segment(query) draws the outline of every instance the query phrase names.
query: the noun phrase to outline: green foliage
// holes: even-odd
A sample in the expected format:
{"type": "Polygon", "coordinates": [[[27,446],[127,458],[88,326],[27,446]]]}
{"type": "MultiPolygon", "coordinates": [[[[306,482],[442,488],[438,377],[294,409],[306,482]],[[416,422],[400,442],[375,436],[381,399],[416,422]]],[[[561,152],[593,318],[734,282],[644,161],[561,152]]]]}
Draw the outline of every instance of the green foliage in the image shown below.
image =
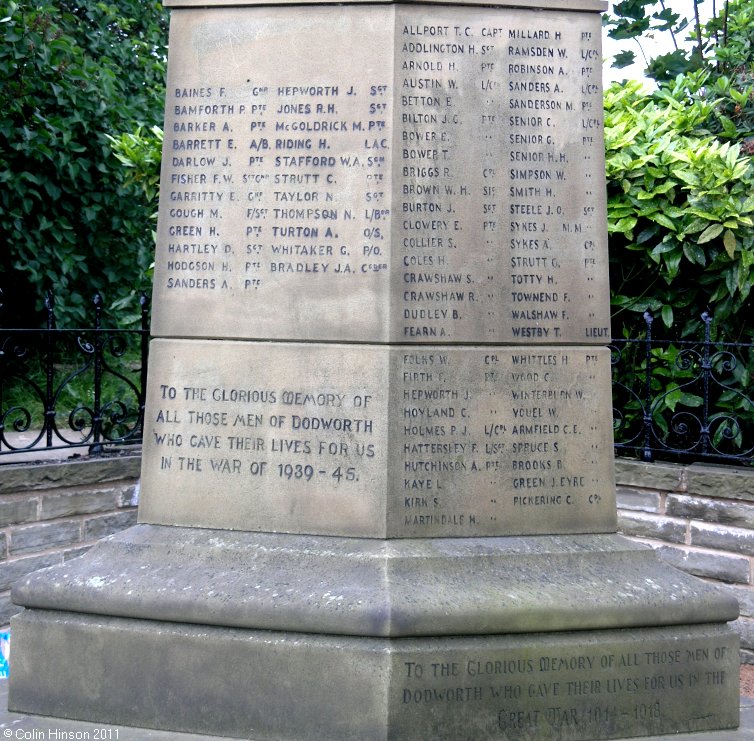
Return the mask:
{"type": "Polygon", "coordinates": [[[741,155],[739,145],[721,141],[709,132],[708,123],[718,121],[719,101],[695,94],[703,81],[703,73],[695,73],[653,93],[645,93],[637,82],[614,85],[605,94],[605,127],[612,300],[614,309],[613,336],[631,334],[636,321],[625,313],[640,313],[648,309],[660,314],[665,325],[681,336],[699,336],[701,312],[711,309],[718,328],[727,326],[727,339],[739,339],[753,333],[735,318],[749,307],[754,270],[754,166],[749,158],[741,155]]]}
{"type": "MultiPolygon", "coordinates": [[[[163,107],[167,16],[158,0],[47,0],[28,2],[0,1],[0,227],[7,247],[0,256],[0,281],[8,292],[21,284],[37,298],[49,287],[55,292],[60,320],[69,326],[83,320],[90,296],[96,291],[113,294],[112,286],[148,289],[147,268],[153,256],[149,217],[141,184],[132,182],[113,154],[107,136],[134,129],[139,123],[149,127],[161,119],[163,107]]],[[[11,300],[6,305],[6,312],[17,304],[11,300]]]]}
{"type": "Polygon", "coordinates": [[[708,23],[704,29],[708,56],[710,64],[714,64],[720,72],[727,74],[745,74],[750,80],[754,58],[754,5],[747,0],[734,0],[723,6],[721,12],[708,23]]]}
{"type": "Polygon", "coordinates": [[[750,465],[754,436],[754,404],[749,393],[751,373],[754,368],[754,347],[720,347],[713,343],[705,350],[701,343],[689,342],[680,343],[664,341],[654,344],[648,354],[644,342],[621,344],[620,362],[614,367],[614,405],[619,411],[616,428],[616,441],[641,450],[646,441],[647,423],[652,427],[649,441],[659,458],[678,461],[700,460],[707,456],[739,456],[737,463],[750,465]]]}
{"type": "MultiPolygon", "coordinates": [[[[610,270],[614,338],[638,337],[642,324],[637,315],[648,309],[657,317],[652,326],[654,340],[664,337],[672,341],[653,345],[648,358],[642,344],[627,343],[613,385],[621,415],[616,437],[623,442],[643,444],[648,421],[660,447],[688,450],[689,457],[677,458],[675,453],[658,454],[673,460],[695,460],[701,454],[740,455],[750,451],[754,425],[754,408],[749,391],[754,365],[753,350],[741,347],[713,353],[708,366],[687,341],[697,342],[706,335],[702,314],[708,309],[715,318],[710,328],[712,341],[754,342],[754,327],[746,320],[751,314],[751,291],[754,280],[754,196],[752,58],[739,27],[729,39],[742,43],[736,65],[725,66],[709,53],[695,65],[683,66],[688,59],[682,51],[652,61],[649,71],[657,80],[670,71],[685,71],[649,94],[637,83],[614,84],[605,94],[605,119],[610,270]]],[[[738,2],[730,3],[731,13],[752,13],[738,2]]],[[[734,49],[734,43],[720,43],[715,50],[734,49]]]]}
{"type": "MultiPolygon", "coordinates": [[[[700,61],[699,57],[693,58],[684,48],[679,48],[678,41],[682,34],[689,26],[689,20],[676,14],[669,8],[665,8],[663,0],[624,0],[612,6],[612,15],[606,14],[603,18],[603,25],[607,27],[608,37],[621,41],[635,41],[641,50],[641,38],[652,37],[659,33],[668,33],[673,42],[674,51],[656,58],[648,63],[647,75],[657,80],[672,79],[677,75],[699,67],[700,61]]],[[[636,59],[634,51],[627,49],[617,55],[612,65],[616,68],[622,68],[634,63],[636,59]]],[[[694,0],[695,8],[701,0],[694,0]]]]}
{"type": "MultiPolygon", "coordinates": [[[[661,82],[672,82],[680,74],[686,74],[699,70],[706,70],[712,74],[712,82],[718,76],[725,76],[736,88],[743,89],[752,84],[754,69],[754,4],[749,0],[729,0],[723,3],[718,11],[705,25],[700,22],[700,6],[704,0],[692,0],[690,7],[693,11],[692,19],[681,17],[665,7],[663,0],[625,0],[613,6],[612,14],[603,16],[603,24],[608,28],[607,35],[616,40],[636,43],[640,49],[643,38],[667,34],[673,42],[674,51],[647,60],[646,76],[661,82]]],[[[739,128],[743,131],[752,131],[751,119],[754,102],[749,95],[745,105],[742,100],[733,103],[733,109],[738,105],[737,116],[750,119],[739,128]]],[[[635,53],[628,48],[616,56],[612,66],[621,69],[635,61],[635,53]]]]}
{"type": "MultiPolygon", "coordinates": [[[[108,136],[112,148],[117,158],[126,170],[126,182],[136,186],[142,191],[150,219],[156,223],[158,206],[163,134],[162,128],[154,126],[147,131],[140,127],[133,133],[124,133],[117,137],[108,136]]],[[[148,274],[152,276],[154,262],[149,267],[148,274]]],[[[152,230],[152,238],[156,242],[156,232],[152,230]]]]}
{"type": "MultiPolygon", "coordinates": [[[[153,126],[148,131],[144,131],[143,127],[138,127],[134,133],[124,133],[117,137],[108,136],[113,150],[117,158],[127,170],[126,181],[131,184],[136,184],[143,192],[147,202],[151,206],[156,207],[159,195],[159,185],[163,136],[163,130],[157,126],[153,126]]],[[[156,217],[155,211],[152,217],[156,217]]]]}

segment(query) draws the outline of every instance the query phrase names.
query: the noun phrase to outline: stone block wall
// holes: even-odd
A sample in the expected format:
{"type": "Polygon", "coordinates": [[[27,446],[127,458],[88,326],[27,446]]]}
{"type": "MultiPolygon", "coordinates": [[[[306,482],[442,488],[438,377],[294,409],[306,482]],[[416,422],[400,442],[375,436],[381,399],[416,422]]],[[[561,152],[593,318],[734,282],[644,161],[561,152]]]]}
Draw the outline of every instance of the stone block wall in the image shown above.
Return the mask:
{"type": "Polygon", "coordinates": [[[616,459],[616,479],[619,529],[624,534],[654,547],[663,559],[674,566],[730,590],[739,601],[741,614],[736,626],[741,637],[741,660],[754,665],[754,470],[697,464],[687,466],[661,463],[645,463],[623,459],[616,459]]]}
{"type": "MultiPolygon", "coordinates": [[[[754,470],[702,465],[687,466],[617,459],[616,474],[619,528],[624,534],[653,547],[670,564],[733,591],[742,607],[737,627],[741,636],[742,661],[754,664],[754,470]]],[[[0,466],[0,626],[5,626],[16,609],[9,599],[12,582],[37,569],[57,564],[82,554],[100,538],[135,524],[139,490],[140,456],[136,450],[131,455],[0,466]]]]}
{"type": "Polygon", "coordinates": [[[7,626],[10,618],[18,609],[10,601],[10,589],[13,582],[38,569],[58,564],[82,554],[99,539],[135,524],[139,490],[140,454],[133,454],[99,458],[86,458],[28,464],[12,464],[0,466],[0,626],[7,626]]]}

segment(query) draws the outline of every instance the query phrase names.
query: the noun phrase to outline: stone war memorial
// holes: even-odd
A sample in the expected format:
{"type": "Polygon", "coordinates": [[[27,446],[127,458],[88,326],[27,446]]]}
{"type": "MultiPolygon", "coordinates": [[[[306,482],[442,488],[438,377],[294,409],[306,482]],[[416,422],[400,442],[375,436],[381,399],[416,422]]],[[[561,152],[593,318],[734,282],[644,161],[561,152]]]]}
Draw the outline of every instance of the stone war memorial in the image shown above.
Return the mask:
{"type": "Polygon", "coordinates": [[[250,0],[169,0],[172,12],[151,349],[138,526],[101,542],[81,558],[28,577],[14,587],[14,600],[26,608],[13,620],[12,711],[251,739],[601,739],[730,728],[738,724],[738,637],[726,623],[737,617],[736,601],[688,575],[663,569],[652,551],[615,535],[606,229],[601,87],[600,2],[592,0],[438,3],[265,4],[250,0]]]}

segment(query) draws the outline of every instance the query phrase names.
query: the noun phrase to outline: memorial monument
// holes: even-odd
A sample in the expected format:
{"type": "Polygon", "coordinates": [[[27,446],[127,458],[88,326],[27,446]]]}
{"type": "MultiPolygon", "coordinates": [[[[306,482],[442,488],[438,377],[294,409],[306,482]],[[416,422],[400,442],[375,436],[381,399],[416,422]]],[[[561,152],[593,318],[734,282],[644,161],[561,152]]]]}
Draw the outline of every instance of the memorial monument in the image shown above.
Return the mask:
{"type": "Polygon", "coordinates": [[[700,581],[660,565],[652,552],[615,535],[606,230],[601,92],[600,9],[597,0],[479,3],[263,4],[242,0],[173,0],[160,209],[139,525],[96,546],[83,557],[18,583],[13,598],[27,609],[14,619],[10,707],[18,711],[254,739],[595,739],[736,727],[738,720],[738,638],[725,623],[737,617],[736,602],[700,581]]]}

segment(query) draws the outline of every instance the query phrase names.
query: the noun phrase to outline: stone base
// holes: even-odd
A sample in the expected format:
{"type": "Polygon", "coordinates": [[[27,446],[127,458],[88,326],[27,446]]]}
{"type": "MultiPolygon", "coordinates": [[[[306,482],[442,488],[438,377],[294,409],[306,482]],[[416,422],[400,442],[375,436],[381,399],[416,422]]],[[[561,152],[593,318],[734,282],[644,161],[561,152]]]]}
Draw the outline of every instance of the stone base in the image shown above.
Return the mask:
{"type": "Polygon", "coordinates": [[[323,634],[386,637],[557,632],[728,622],[738,617],[738,604],[731,595],[685,573],[667,568],[652,550],[614,534],[389,540],[246,532],[140,524],[100,542],[83,557],[28,576],[13,586],[13,601],[23,607],[183,623],[323,634]]]}
{"type": "Polygon", "coordinates": [[[15,711],[109,723],[257,739],[597,739],[736,727],[738,716],[738,636],[725,623],[738,615],[735,600],[713,587],[661,565],[652,551],[614,535],[592,535],[382,540],[236,532],[142,525],[103,541],[79,559],[32,575],[14,586],[13,600],[27,609],[12,620],[13,646],[9,708],[15,711]]]}
{"type": "Polygon", "coordinates": [[[737,636],[727,627],[706,625],[648,629],[459,637],[400,639],[316,635],[201,626],[28,609],[13,620],[14,643],[9,708],[14,711],[137,726],[224,735],[248,739],[539,739],[600,739],[730,728],[738,725],[737,636]]]}

